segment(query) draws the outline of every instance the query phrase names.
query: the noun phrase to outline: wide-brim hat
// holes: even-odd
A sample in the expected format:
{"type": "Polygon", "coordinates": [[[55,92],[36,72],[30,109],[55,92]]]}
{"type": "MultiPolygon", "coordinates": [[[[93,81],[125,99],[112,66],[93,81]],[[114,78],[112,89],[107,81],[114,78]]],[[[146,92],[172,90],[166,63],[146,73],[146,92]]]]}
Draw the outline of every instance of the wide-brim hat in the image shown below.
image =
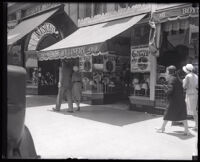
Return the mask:
{"type": "Polygon", "coordinates": [[[186,66],[182,66],[184,67],[182,68],[184,72],[188,73],[193,71],[194,67],[192,64],[187,64],[186,66]]]}

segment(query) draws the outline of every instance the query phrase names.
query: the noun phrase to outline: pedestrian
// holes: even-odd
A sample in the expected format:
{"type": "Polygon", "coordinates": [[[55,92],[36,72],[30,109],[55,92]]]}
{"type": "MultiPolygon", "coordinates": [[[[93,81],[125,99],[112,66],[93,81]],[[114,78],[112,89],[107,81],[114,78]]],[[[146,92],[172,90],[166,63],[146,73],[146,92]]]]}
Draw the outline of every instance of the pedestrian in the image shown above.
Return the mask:
{"type": "Polygon", "coordinates": [[[195,125],[194,129],[197,130],[198,128],[198,115],[197,111],[198,93],[198,76],[193,72],[194,68],[195,67],[191,64],[187,64],[186,66],[183,66],[183,71],[187,74],[183,80],[183,87],[186,91],[185,101],[187,106],[187,111],[188,115],[192,115],[195,121],[195,125]]]}
{"type": "Polygon", "coordinates": [[[59,68],[59,76],[58,89],[59,87],[56,103],[56,107],[52,109],[55,111],[60,111],[60,108],[63,98],[67,99],[68,105],[68,112],[73,112],[73,108],[72,95],[72,67],[71,62],[63,60],[61,62],[61,66],[59,68]]]}
{"type": "Polygon", "coordinates": [[[184,98],[185,98],[183,89],[182,84],[178,79],[176,75],[176,67],[172,65],[168,67],[167,66],[166,72],[168,76],[167,77],[167,84],[164,88],[167,96],[168,104],[166,110],[164,114],[163,123],[161,127],[162,128],[157,128],[157,131],[163,133],[168,122],[169,121],[182,121],[184,125],[184,135],[190,135],[190,133],[188,129],[187,118],[186,104],[184,98]]]}
{"type": "Polygon", "coordinates": [[[77,106],[77,111],[80,111],[80,104],[82,93],[82,78],[80,73],[79,70],[78,66],[73,66],[73,71],[74,71],[72,75],[72,81],[73,85],[72,89],[73,99],[77,106]]]}

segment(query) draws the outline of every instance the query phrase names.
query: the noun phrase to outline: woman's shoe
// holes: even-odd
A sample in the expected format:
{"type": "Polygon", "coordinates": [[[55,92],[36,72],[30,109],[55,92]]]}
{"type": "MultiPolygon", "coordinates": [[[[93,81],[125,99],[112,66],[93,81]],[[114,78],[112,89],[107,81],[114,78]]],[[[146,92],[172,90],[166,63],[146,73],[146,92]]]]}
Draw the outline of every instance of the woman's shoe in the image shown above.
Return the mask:
{"type": "Polygon", "coordinates": [[[60,110],[56,108],[52,108],[52,110],[57,112],[60,111],[60,110]]]}
{"type": "Polygon", "coordinates": [[[73,110],[67,110],[67,112],[72,113],[73,113],[73,110]]]}
{"type": "Polygon", "coordinates": [[[196,131],[198,130],[198,127],[196,126],[192,128],[195,132],[196,131]]]}
{"type": "Polygon", "coordinates": [[[186,136],[190,136],[192,134],[188,131],[184,131],[183,135],[186,136]]]}
{"type": "Polygon", "coordinates": [[[159,128],[154,128],[156,129],[158,133],[164,133],[165,129],[159,128]]]}

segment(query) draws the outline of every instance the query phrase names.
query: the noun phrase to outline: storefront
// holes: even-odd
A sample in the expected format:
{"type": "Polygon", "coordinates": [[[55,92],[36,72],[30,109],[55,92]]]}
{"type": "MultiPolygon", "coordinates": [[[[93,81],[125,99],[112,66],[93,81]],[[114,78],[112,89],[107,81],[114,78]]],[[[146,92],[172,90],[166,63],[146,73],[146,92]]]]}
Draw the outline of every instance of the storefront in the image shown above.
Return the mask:
{"type": "Polygon", "coordinates": [[[71,33],[77,28],[75,24],[72,23],[70,19],[66,14],[64,10],[64,6],[61,4],[56,5],[52,4],[46,9],[44,3],[34,8],[31,8],[26,11],[36,14],[33,14],[22,19],[20,23],[13,29],[8,33],[8,56],[11,64],[13,64],[25,67],[27,71],[27,94],[52,95],[57,94],[58,88],[57,89],[58,77],[58,69],[60,61],[59,60],[47,61],[39,61],[37,55],[37,50],[41,50],[59,41],[71,33]],[[34,9],[38,12],[38,8],[41,9],[45,9],[43,12],[36,13],[34,9]]]}
{"type": "Polygon", "coordinates": [[[163,85],[166,80],[165,75],[165,71],[166,67],[170,65],[174,65],[177,67],[179,76],[182,78],[184,77],[184,73],[181,68],[188,63],[192,63],[195,67],[195,71],[198,75],[199,45],[199,7],[194,7],[190,4],[188,4],[175,9],[167,10],[161,12],[157,12],[154,17],[158,27],[159,25],[161,29],[160,40],[159,56],[157,59],[157,69],[155,95],[155,108],[165,109],[167,103],[166,100],[166,95],[163,90],[163,85]]]}
{"type": "Polygon", "coordinates": [[[26,50],[25,54],[26,58],[25,60],[25,64],[27,71],[27,93],[30,94],[52,94],[50,95],[57,94],[58,73],[59,61],[38,61],[37,55],[35,51],[43,49],[61,40],[61,35],[59,31],[55,25],[51,22],[46,21],[42,24],[35,30],[29,35],[26,46],[26,50]]]}
{"type": "MultiPolygon", "coordinates": [[[[88,102],[92,104],[100,104],[114,102],[118,101],[122,99],[126,96],[128,100],[128,96],[130,92],[129,89],[130,81],[127,82],[126,79],[131,80],[128,78],[126,78],[126,73],[129,73],[128,76],[129,78],[130,71],[131,42],[131,36],[132,30],[136,24],[140,24],[139,28],[145,26],[140,33],[149,35],[148,33],[144,33],[146,25],[148,27],[149,14],[142,14],[140,15],[134,16],[93,25],[80,28],[76,31],[66,38],[44,50],[38,51],[39,60],[50,60],[65,59],[78,58],[79,62],[79,68],[81,72],[82,76],[83,88],[83,100],[88,102]],[[129,92],[124,92],[125,88],[129,92]]],[[[141,63],[146,60],[142,59],[141,63]]],[[[145,41],[147,40],[141,39],[145,41]]]]}
{"type": "Polygon", "coordinates": [[[173,9],[167,9],[160,11],[155,12],[153,15],[153,20],[155,23],[155,28],[154,51],[150,49],[149,43],[147,39],[146,46],[142,45],[140,48],[141,41],[133,41],[138,38],[135,36],[139,33],[135,27],[132,38],[131,57],[131,71],[132,75],[131,84],[131,96],[130,94],[131,109],[139,111],[145,111],[151,113],[162,114],[165,109],[167,104],[166,95],[163,89],[163,86],[166,82],[166,74],[165,76],[166,67],[170,65],[174,65],[177,67],[180,78],[184,76],[182,69],[182,67],[188,63],[192,63],[196,68],[196,72],[198,73],[199,44],[199,7],[192,7],[192,4],[188,4],[177,7],[173,9]],[[139,42],[139,45],[133,45],[139,42]]]}

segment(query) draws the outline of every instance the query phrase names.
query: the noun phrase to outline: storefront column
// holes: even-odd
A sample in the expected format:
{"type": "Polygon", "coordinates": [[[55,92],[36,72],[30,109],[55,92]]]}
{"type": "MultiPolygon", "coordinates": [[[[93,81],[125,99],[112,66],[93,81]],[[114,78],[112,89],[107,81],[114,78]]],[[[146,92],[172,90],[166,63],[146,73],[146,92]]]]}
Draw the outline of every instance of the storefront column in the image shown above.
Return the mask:
{"type": "MultiPolygon", "coordinates": [[[[156,84],[157,72],[157,56],[159,56],[159,51],[158,49],[155,55],[150,55],[151,67],[150,83],[150,100],[155,101],[155,88],[156,84]]],[[[160,46],[160,40],[161,28],[161,24],[157,24],[156,27],[156,47],[159,48],[160,46]]]]}

